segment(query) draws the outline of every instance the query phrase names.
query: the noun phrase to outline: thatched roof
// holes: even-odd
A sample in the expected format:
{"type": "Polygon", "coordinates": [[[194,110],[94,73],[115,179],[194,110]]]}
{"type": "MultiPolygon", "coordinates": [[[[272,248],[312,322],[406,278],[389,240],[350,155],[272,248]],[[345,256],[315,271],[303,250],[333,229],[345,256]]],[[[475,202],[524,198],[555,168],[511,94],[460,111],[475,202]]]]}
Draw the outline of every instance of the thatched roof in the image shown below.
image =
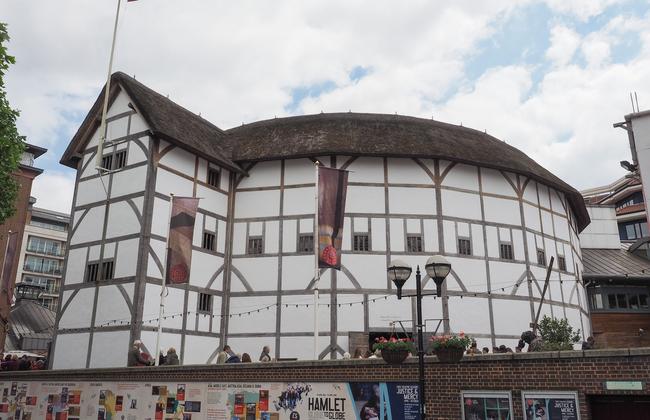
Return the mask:
{"type": "MultiPolygon", "coordinates": [[[[260,121],[223,131],[197,115],[190,112],[123,73],[114,73],[112,82],[124,88],[153,131],[153,135],[163,138],[230,169],[242,171],[240,164],[255,161],[329,155],[410,157],[444,159],[522,174],[555,188],[565,194],[575,214],[580,231],[590,222],[582,197],[579,192],[551,173],[521,151],[488,134],[469,128],[426,119],[398,115],[343,113],[308,115],[260,121]]],[[[92,123],[98,124],[97,116],[101,110],[102,92],[63,156],[61,163],[74,167],[74,157],[79,157],[80,147],[88,135],[92,123]]]]}

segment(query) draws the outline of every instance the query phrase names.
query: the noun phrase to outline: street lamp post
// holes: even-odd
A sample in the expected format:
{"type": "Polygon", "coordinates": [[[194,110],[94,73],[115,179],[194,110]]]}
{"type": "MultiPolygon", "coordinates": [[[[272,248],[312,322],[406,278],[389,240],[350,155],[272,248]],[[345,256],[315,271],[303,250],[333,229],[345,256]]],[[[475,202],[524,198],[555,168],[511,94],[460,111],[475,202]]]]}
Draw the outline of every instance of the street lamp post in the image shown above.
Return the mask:
{"type": "MultiPolygon", "coordinates": [[[[425,400],[424,346],[423,337],[422,297],[434,295],[430,293],[423,293],[422,289],[420,268],[418,264],[416,271],[416,295],[402,295],[402,289],[412,272],[412,268],[406,263],[400,260],[393,260],[387,270],[389,279],[396,285],[398,299],[405,297],[416,297],[416,324],[418,339],[419,385],[419,395],[420,419],[425,420],[426,411],[425,400]]],[[[436,291],[435,296],[441,297],[442,293],[441,287],[445,279],[451,270],[451,265],[442,255],[435,255],[428,259],[425,266],[425,270],[429,276],[433,279],[436,285],[436,291]]]]}

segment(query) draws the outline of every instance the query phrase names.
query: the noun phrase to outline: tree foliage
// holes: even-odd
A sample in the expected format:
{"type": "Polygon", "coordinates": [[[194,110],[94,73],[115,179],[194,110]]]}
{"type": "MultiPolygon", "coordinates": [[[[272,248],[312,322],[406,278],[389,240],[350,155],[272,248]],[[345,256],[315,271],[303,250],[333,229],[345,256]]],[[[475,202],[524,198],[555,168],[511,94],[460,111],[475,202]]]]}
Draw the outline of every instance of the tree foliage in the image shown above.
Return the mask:
{"type": "Polygon", "coordinates": [[[539,331],[544,344],[543,345],[544,350],[573,350],[573,344],[580,342],[580,330],[574,331],[572,326],[568,322],[566,318],[561,319],[549,317],[545,315],[539,324],[539,331]]]}
{"type": "Polygon", "coordinates": [[[11,108],[7,99],[4,82],[4,77],[10,65],[15,63],[15,58],[7,53],[7,44],[9,40],[9,36],[6,28],[6,24],[0,22],[0,223],[2,223],[14,213],[15,209],[15,204],[18,188],[18,183],[12,176],[18,167],[24,148],[24,143],[18,133],[16,126],[16,122],[19,112],[11,108]]]}

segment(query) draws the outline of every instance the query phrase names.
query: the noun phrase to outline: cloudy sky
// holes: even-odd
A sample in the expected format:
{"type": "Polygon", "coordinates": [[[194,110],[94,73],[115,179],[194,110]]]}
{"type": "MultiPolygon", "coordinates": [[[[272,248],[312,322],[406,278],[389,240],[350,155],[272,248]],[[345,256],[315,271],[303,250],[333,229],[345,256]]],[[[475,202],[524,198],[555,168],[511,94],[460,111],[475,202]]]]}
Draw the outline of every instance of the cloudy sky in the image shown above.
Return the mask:
{"type": "MultiPolygon", "coordinates": [[[[280,116],[343,111],[395,113],[425,117],[484,130],[519,148],[578,189],[609,183],[624,174],[617,162],[630,158],[625,132],[611,127],[631,111],[629,92],[637,92],[641,109],[650,109],[650,0],[442,1],[408,0],[274,1],[142,0],[123,3],[114,69],[125,72],[224,129],[247,122],[280,116]]],[[[57,162],[105,82],[116,0],[3,0],[0,20],[9,24],[10,50],[17,60],[5,80],[11,104],[22,111],[18,129],[32,143],[50,149],[37,163],[47,171],[37,178],[33,190],[39,206],[69,212],[74,173],[57,162]]]]}

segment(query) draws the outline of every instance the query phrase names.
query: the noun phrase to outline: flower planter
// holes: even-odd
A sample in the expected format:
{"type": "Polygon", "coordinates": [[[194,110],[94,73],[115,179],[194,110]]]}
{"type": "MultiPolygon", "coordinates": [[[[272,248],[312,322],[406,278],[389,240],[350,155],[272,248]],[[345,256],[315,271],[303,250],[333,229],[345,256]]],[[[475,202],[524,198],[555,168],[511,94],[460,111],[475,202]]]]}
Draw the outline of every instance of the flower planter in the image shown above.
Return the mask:
{"type": "Polygon", "coordinates": [[[434,351],[440,362],[447,363],[456,363],[460,361],[463,357],[465,350],[459,347],[447,347],[443,348],[439,348],[434,351]]]}
{"type": "Polygon", "coordinates": [[[382,358],[389,364],[394,364],[392,365],[401,364],[407,358],[409,353],[408,350],[396,350],[382,349],[381,352],[382,358]]]}

